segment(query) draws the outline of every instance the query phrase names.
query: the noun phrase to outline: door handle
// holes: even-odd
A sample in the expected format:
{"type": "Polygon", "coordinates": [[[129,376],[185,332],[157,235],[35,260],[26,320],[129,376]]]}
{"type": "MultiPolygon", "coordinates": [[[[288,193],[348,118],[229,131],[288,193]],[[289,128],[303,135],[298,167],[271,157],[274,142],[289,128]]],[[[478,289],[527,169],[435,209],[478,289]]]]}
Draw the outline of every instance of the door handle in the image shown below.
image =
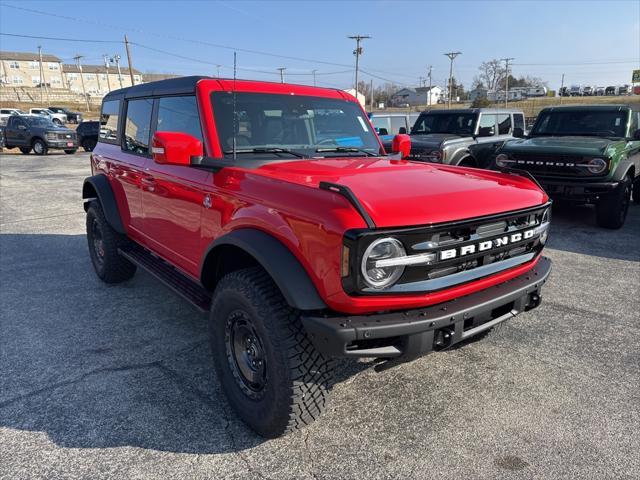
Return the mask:
{"type": "Polygon", "coordinates": [[[155,182],[156,184],[154,177],[150,176],[145,176],[141,178],[141,183],[144,190],[145,186],[148,192],[154,192],[155,188],[155,182]]]}

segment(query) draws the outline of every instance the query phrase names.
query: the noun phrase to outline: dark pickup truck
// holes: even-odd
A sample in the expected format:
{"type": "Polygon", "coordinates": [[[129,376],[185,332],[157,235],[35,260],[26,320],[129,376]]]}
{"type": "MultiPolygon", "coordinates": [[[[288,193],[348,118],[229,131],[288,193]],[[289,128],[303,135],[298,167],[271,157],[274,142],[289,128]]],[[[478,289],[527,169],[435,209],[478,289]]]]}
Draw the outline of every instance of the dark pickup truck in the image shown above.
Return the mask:
{"type": "Polygon", "coordinates": [[[1,128],[4,139],[4,147],[8,149],[17,148],[24,154],[29,154],[32,150],[38,155],[44,155],[51,149],[62,149],[68,154],[72,154],[76,152],[78,147],[76,133],[68,128],[56,125],[50,119],[35,115],[21,115],[8,117],[6,126],[1,128]]]}

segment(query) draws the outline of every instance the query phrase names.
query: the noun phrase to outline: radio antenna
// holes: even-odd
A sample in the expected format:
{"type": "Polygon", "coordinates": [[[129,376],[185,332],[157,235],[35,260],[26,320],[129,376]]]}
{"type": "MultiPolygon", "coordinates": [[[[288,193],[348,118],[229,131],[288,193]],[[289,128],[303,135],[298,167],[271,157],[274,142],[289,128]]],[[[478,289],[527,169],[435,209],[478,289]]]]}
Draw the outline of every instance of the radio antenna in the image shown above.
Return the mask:
{"type": "Polygon", "coordinates": [[[237,54],[238,53],[234,52],[233,77],[233,132],[232,143],[233,157],[234,163],[236,160],[236,139],[237,121],[236,98],[236,83],[237,61],[237,54]]]}

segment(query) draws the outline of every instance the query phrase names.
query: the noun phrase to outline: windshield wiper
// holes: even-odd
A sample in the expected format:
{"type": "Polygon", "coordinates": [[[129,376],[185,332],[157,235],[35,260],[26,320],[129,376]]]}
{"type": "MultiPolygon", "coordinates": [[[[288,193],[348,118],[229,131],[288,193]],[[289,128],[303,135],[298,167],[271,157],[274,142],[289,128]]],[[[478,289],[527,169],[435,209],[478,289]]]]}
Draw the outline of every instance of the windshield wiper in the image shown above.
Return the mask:
{"type": "Polygon", "coordinates": [[[358,153],[363,153],[367,155],[367,156],[371,156],[376,157],[378,155],[367,150],[355,147],[343,147],[337,146],[339,147],[333,147],[319,148],[315,150],[318,153],[328,153],[332,152],[341,153],[351,153],[349,152],[358,153]]]}
{"type": "MultiPolygon", "coordinates": [[[[276,147],[255,147],[257,148],[243,149],[236,149],[235,152],[236,154],[257,153],[272,153],[277,155],[280,154],[288,154],[295,157],[300,158],[306,158],[305,155],[288,149],[276,147]]],[[[227,154],[234,154],[233,150],[227,150],[222,153],[227,154]]]]}

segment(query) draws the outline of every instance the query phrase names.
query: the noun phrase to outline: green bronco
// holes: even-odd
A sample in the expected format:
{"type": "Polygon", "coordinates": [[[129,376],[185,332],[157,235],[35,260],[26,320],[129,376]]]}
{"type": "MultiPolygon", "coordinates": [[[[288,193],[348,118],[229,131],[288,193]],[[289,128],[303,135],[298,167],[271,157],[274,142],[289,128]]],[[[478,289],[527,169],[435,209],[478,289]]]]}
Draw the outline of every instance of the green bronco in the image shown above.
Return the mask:
{"type": "Polygon", "coordinates": [[[497,152],[494,165],[499,169],[516,169],[525,170],[532,174],[553,199],[595,204],[597,222],[600,227],[618,229],[624,224],[633,188],[633,200],[640,204],[640,113],[635,108],[617,105],[595,106],[565,106],[545,108],[540,112],[532,129],[527,138],[508,141],[497,152]]]}

